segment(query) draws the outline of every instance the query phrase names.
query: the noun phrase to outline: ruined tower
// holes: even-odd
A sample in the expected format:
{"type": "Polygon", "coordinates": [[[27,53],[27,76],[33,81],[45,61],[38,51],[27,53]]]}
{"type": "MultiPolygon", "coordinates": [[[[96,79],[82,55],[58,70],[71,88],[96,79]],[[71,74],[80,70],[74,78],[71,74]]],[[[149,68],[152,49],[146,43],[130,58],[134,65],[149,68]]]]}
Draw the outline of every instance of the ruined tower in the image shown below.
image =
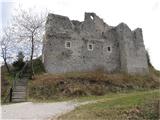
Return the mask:
{"type": "Polygon", "coordinates": [[[105,22],[94,13],[85,13],[85,18],[83,22],[75,21],[76,20],[71,20],[67,17],[53,14],[48,15],[45,27],[45,32],[43,44],[43,51],[42,55],[45,68],[47,72],[52,73],[61,73],[75,71],[92,71],[98,69],[102,69],[109,72],[126,72],[130,74],[148,74],[148,65],[147,61],[145,47],[143,41],[142,29],[138,28],[132,32],[126,24],[122,23],[115,27],[107,25],[105,22]]]}

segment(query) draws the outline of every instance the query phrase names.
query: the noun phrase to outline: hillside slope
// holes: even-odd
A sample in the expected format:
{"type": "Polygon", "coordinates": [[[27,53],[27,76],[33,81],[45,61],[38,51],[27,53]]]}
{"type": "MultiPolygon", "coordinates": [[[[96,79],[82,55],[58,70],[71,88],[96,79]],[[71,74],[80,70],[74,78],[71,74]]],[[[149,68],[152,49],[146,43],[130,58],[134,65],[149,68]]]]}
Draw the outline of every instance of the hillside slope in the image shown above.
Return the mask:
{"type": "Polygon", "coordinates": [[[96,95],[103,95],[112,92],[120,92],[132,90],[138,90],[155,89],[160,87],[160,79],[159,74],[156,70],[157,74],[153,73],[156,71],[151,71],[149,75],[145,76],[134,75],[122,74],[124,73],[113,74],[105,73],[101,71],[94,71],[92,72],[76,72],[61,74],[48,74],[46,73],[41,75],[37,75],[33,81],[30,81],[29,88],[29,97],[33,99],[39,99],[43,100],[58,99],[64,97],[72,97],[96,95]]]}
{"type": "Polygon", "coordinates": [[[88,105],[81,106],[70,112],[59,117],[57,120],[156,120],[160,119],[160,115],[159,117],[160,111],[159,112],[160,107],[159,103],[160,101],[160,97],[159,90],[150,90],[150,91],[123,93],[106,95],[102,97],[96,98],[97,102],[97,103],[88,104],[88,105]]]}

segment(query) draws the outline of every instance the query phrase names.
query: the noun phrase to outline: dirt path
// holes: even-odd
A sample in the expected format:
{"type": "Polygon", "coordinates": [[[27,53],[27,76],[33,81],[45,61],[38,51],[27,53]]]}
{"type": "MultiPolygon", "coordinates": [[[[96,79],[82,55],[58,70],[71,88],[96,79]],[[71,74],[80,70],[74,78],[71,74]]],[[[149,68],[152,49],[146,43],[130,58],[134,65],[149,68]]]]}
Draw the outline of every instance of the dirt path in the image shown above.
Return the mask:
{"type": "Polygon", "coordinates": [[[77,103],[69,102],[65,102],[49,103],[35,103],[29,102],[26,102],[22,103],[18,103],[7,105],[2,105],[2,119],[17,119],[22,120],[20,119],[27,120],[45,120],[55,117],[53,116],[57,116],[66,112],[68,112],[74,109],[75,109],[76,105],[77,107],[78,105],[77,103]]]}
{"type": "Polygon", "coordinates": [[[92,101],[87,102],[79,103],[68,101],[69,102],[65,102],[47,103],[34,103],[30,102],[18,103],[7,105],[2,105],[2,118],[3,120],[8,119],[28,120],[47,120],[55,118],[60,115],[64,113],[68,112],[75,109],[75,107],[79,106],[80,105],[84,105],[90,103],[92,103],[92,101]]]}

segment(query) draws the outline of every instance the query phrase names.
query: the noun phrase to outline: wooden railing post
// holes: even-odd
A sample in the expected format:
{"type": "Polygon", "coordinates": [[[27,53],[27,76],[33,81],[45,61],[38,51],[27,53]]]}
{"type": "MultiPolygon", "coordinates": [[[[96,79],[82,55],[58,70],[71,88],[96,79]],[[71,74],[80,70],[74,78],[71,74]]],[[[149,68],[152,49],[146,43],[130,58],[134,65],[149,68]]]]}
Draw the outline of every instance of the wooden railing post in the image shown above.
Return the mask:
{"type": "Polygon", "coordinates": [[[10,95],[9,102],[12,102],[12,94],[13,90],[14,89],[10,88],[10,95]]]}

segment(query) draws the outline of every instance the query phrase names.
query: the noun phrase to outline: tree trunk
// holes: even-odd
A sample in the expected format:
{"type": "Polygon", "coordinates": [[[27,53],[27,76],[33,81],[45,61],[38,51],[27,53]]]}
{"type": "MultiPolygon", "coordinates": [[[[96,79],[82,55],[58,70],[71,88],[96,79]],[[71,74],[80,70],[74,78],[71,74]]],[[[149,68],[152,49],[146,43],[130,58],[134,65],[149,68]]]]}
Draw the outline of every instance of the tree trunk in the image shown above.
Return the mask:
{"type": "Polygon", "coordinates": [[[7,55],[6,48],[5,46],[4,50],[2,47],[2,57],[3,59],[8,72],[10,75],[10,70],[8,65],[7,62],[7,57],[6,53],[7,55]]]}
{"type": "Polygon", "coordinates": [[[30,59],[31,65],[31,73],[33,77],[34,75],[34,71],[33,64],[33,60],[34,48],[34,37],[32,33],[31,42],[31,55],[30,59]]]}
{"type": "Polygon", "coordinates": [[[4,62],[8,72],[10,75],[10,70],[8,65],[6,59],[4,59],[4,62]]]}

